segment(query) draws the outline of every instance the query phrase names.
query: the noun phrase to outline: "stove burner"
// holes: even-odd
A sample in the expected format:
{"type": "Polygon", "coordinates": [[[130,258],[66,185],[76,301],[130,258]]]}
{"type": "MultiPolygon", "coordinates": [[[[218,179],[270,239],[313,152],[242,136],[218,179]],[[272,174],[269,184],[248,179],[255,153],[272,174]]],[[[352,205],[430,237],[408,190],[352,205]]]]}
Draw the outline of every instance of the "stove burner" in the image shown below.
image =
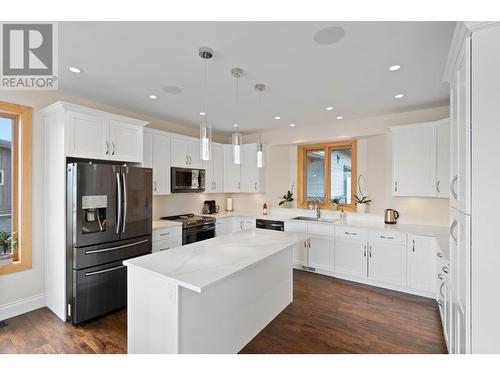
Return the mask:
{"type": "Polygon", "coordinates": [[[215,218],[207,216],[200,216],[192,214],[184,214],[180,215],[165,217],[160,218],[163,220],[177,221],[182,223],[183,228],[190,228],[215,223],[215,218]]]}

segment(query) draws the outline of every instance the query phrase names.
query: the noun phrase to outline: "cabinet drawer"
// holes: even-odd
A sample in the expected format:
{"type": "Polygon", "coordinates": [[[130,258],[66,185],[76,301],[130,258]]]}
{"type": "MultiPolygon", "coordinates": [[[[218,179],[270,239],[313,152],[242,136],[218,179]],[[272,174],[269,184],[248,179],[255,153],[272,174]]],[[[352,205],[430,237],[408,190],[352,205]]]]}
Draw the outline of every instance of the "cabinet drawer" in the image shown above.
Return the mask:
{"type": "Polygon", "coordinates": [[[181,239],[182,233],[182,229],[179,225],[178,227],[170,227],[157,229],[153,231],[153,235],[152,237],[153,241],[165,240],[177,237],[181,239]]]}
{"type": "Polygon", "coordinates": [[[341,238],[366,241],[368,240],[368,230],[361,228],[357,227],[345,226],[336,226],[335,231],[335,236],[341,238]]]}
{"type": "Polygon", "coordinates": [[[334,236],[335,228],[333,224],[319,224],[309,223],[307,224],[308,228],[308,234],[316,235],[329,236],[334,236]]]}
{"type": "Polygon", "coordinates": [[[370,230],[369,238],[370,242],[377,241],[388,243],[397,244],[406,244],[406,233],[397,232],[393,231],[378,230],[374,231],[375,230],[370,230]]]}
{"type": "Polygon", "coordinates": [[[171,239],[158,241],[154,241],[152,245],[152,250],[153,254],[155,252],[167,250],[177,247],[182,246],[182,242],[181,237],[177,239],[173,238],[171,239]]]}

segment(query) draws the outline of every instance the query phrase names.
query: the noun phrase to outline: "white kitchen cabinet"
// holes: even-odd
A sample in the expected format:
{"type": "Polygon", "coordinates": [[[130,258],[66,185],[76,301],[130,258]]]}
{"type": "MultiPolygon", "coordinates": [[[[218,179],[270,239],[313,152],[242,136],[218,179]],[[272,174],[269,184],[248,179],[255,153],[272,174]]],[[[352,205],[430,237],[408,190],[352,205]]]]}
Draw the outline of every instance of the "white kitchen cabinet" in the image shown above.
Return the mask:
{"type": "Polygon", "coordinates": [[[153,195],[166,195],[171,194],[171,183],[170,160],[171,154],[170,150],[171,146],[171,137],[164,135],[154,134],[152,141],[153,157],[152,155],[153,175],[153,195]]]}
{"type": "Polygon", "coordinates": [[[436,294],[436,240],[432,237],[422,236],[409,234],[407,242],[407,252],[408,256],[407,263],[407,287],[420,292],[436,294]]]}
{"type": "Polygon", "coordinates": [[[109,159],[110,148],[109,135],[109,120],[100,116],[82,112],[68,111],[67,116],[67,124],[66,128],[67,134],[67,156],[92,159],[109,159]]]}
{"type": "Polygon", "coordinates": [[[134,162],[142,162],[143,156],[143,128],[123,121],[110,120],[109,125],[110,158],[110,160],[134,162]]]}
{"type": "Polygon", "coordinates": [[[450,144],[450,119],[446,119],[436,122],[436,143],[437,147],[436,174],[436,197],[449,198],[450,192],[450,157],[451,153],[450,144]]]}
{"type": "Polygon", "coordinates": [[[241,164],[233,164],[233,150],[232,145],[224,145],[224,169],[223,180],[224,192],[241,192],[241,164]]]}
{"type": "Polygon", "coordinates": [[[377,282],[394,285],[400,287],[406,286],[406,246],[399,244],[393,244],[380,241],[374,241],[369,243],[368,268],[369,279],[377,282]]]}
{"type": "Polygon", "coordinates": [[[393,174],[392,191],[394,196],[435,196],[436,192],[436,132],[434,123],[421,124],[391,128],[392,132],[392,154],[393,174]]]}
{"type": "Polygon", "coordinates": [[[153,168],[153,134],[147,129],[144,130],[143,139],[143,156],[142,167],[147,168],[153,168]]]}
{"type": "Polygon", "coordinates": [[[155,252],[169,250],[176,247],[182,246],[182,230],[180,226],[173,227],[161,228],[153,230],[152,237],[152,252],[155,252]]]}
{"type": "Polygon", "coordinates": [[[252,193],[260,193],[265,192],[265,169],[257,167],[257,144],[246,144],[242,146],[241,175],[241,192],[252,193]]]}
{"type": "Polygon", "coordinates": [[[343,275],[361,278],[367,278],[367,242],[362,240],[355,240],[336,237],[335,240],[334,267],[335,272],[343,275]]]}
{"type": "Polygon", "coordinates": [[[333,237],[323,236],[311,236],[308,240],[307,262],[307,266],[310,267],[321,270],[329,271],[333,271],[333,255],[334,241],[333,237]]]}
{"type": "Polygon", "coordinates": [[[147,123],[145,122],[64,102],[58,102],[53,105],[57,106],[59,111],[65,113],[66,149],[66,156],[80,158],[102,160],[109,160],[141,163],[143,159],[143,128],[147,123]]]}
{"type": "Polygon", "coordinates": [[[202,165],[206,171],[205,180],[206,184],[205,193],[219,193],[224,192],[224,150],[223,145],[214,143],[212,146],[212,159],[208,161],[203,161],[202,165]]]}
{"type": "Polygon", "coordinates": [[[199,141],[192,139],[172,137],[172,143],[171,162],[172,166],[176,167],[185,168],[202,168],[202,162],[200,158],[199,145],[199,141]]]}
{"type": "Polygon", "coordinates": [[[471,213],[471,195],[470,187],[471,167],[470,163],[471,159],[470,134],[470,92],[471,88],[470,83],[470,39],[467,38],[458,56],[456,65],[450,83],[450,102],[451,124],[451,153],[450,166],[451,170],[450,177],[450,206],[462,212],[469,214],[471,213]]]}
{"type": "Polygon", "coordinates": [[[229,218],[224,218],[223,222],[223,226],[224,234],[234,233],[232,232],[234,231],[233,224],[234,220],[233,217],[227,217],[229,218]]]}
{"type": "MultiPolygon", "coordinates": [[[[296,244],[293,250],[293,263],[295,268],[302,269],[302,267],[307,266],[307,259],[308,241],[304,240],[302,243],[296,244]]],[[[307,232],[307,223],[300,222],[296,221],[284,221],[284,231],[287,232],[303,233],[306,234],[307,232]]]]}
{"type": "Polygon", "coordinates": [[[256,227],[256,219],[253,217],[244,217],[243,220],[243,228],[246,229],[255,229],[256,227]]]}

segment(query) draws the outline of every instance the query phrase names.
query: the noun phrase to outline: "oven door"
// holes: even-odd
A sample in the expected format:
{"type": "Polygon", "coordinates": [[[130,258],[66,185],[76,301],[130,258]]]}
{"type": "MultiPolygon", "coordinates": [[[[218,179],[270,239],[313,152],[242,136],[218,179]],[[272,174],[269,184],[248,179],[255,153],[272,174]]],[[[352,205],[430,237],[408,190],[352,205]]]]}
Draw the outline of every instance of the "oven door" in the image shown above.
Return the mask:
{"type": "Polygon", "coordinates": [[[196,242],[201,241],[215,237],[215,223],[210,223],[212,224],[207,224],[202,226],[191,228],[183,229],[182,234],[182,245],[185,245],[196,242]]]}
{"type": "Polygon", "coordinates": [[[205,191],[205,170],[201,169],[195,169],[181,168],[171,167],[171,190],[173,193],[192,192],[201,192],[205,191]]]}

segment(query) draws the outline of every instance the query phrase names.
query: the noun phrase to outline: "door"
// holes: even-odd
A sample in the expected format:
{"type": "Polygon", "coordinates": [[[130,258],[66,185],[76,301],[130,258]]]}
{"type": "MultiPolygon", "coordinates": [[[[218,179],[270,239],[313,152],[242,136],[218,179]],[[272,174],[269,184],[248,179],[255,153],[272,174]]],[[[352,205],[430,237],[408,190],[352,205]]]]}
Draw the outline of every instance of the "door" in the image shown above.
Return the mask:
{"type": "Polygon", "coordinates": [[[336,237],[335,240],[334,263],[334,269],[336,273],[361,278],[367,278],[367,257],[368,255],[367,242],[364,241],[352,240],[336,237]]]}
{"type": "Polygon", "coordinates": [[[224,183],[224,192],[240,192],[241,185],[240,180],[240,165],[233,163],[233,151],[231,145],[224,145],[224,173],[223,177],[224,183]]]}
{"type": "Polygon", "coordinates": [[[450,82],[451,95],[451,117],[452,121],[451,130],[451,140],[452,148],[450,186],[450,205],[463,213],[470,214],[470,161],[471,157],[470,142],[470,63],[466,56],[470,56],[470,43],[468,37],[459,56],[457,62],[455,75],[450,82]]]}
{"type": "Polygon", "coordinates": [[[153,195],[167,195],[171,193],[171,170],[170,166],[171,148],[171,139],[167,136],[155,134],[152,141],[153,155],[153,195]]]}
{"type": "Polygon", "coordinates": [[[432,197],[435,196],[436,186],[436,135],[434,123],[427,125],[419,125],[414,127],[396,130],[392,132],[393,151],[392,155],[393,159],[393,180],[392,189],[393,195],[398,196],[432,197]]]}
{"type": "Polygon", "coordinates": [[[122,205],[122,239],[127,239],[152,234],[152,169],[124,166],[122,169],[123,204],[122,205]]]}
{"type": "Polygon", "coordinates": [[[187,143],[187,154],[189,158],[189,168],[202,168],[202,161],[200,155],[200,145],[199,141],[194,141],[188,140],[187,143]]]}
{"type": "Polygon", "coordinates": [[[453,319],[452,317],[453,330],[453,343],[456,353],[466,353],[470,352],[470,336],[467,327],[470,327],[470,289],[469,285],[470,281],[470,244],[470,217],[450,207],[450,268],[448,271],[451,277],[451,285],[452,293],[451,300],[453,319]]]}
{"type": "Polygon", "coordinates": [[[133,162],[142,162],[143,158],[143,128],[140,126],[114,120],[110,120],[109,125],[110,149],[110,160],[133,162]]]}
{"type": "Polygon", "coordinates": [[[80,247],[114,241],[120,239],[117,206],[118,198],[118,185],[120,181],[120,166],[107,164],[74,163],[67,166],[67,196],[68,224],[72,227],[69,232],[73,232],[73,247],[80,247]]]}
{"type": "Polygon", "coordinates": [[[436,197],[449,198],[450,191],[449,187],[450,175],[450,157],[451,153],[450,146],[450,126],[449,119],[437,122],[436,126],[437,160],[437,168],[436,173],[437,177],[436,186],[436,197]]]}
{"type": "Polygon", "coordinates": [[[368,276],[370,280],[402,287],[406,285],[406,245],[392,244],[380,241],[374,241],[369,244],[368,265],[368,276]]]}
{"type": "Polygon", "coordinates": [[[68,111],[67,116],[67,155],[73,157],[92,159],[106,160],[110,158],[111,146],[109,140],[109,120],[96,116],[76,112],[68,111]]]}
{"type": "Polygon", "coordinates": [[[212,144],[212,180],[214,183],[214,187],[213,192],[220,193],[224,191],[224,151],[222,145],[212,144]]]}
{"type": "Polygon", "coordinates": [[[257,149],[255,144],[247,144],[242,146],[242,160],[241,169],[245,172],[241,174],[241,191],[248,193],[254,193],[258,191],[257,149]]]}
{"type": "Polygon", "coordinates": [[[333,238],[327,237],[313,236],[315,237],[310,237],[308,244],[308,266],[318,269],[328,271],[333,271],[333,238]]]}
{"type": "Polygon", "coordinates": [[[188,146],[187,141],[182,139],[176,138],[172,138],[171,143],[171,166],[179,167],[184,168],[189,168],[188,146]]]}
{"type": "Polygon", "coordinates": [[[407,270],[408,268],[407,283],[408,287],[421,292],[436,293],[436,242],[435,238],[431,237],[412,235],[408,235],[407,249],[408,259],[407,270]]]}

